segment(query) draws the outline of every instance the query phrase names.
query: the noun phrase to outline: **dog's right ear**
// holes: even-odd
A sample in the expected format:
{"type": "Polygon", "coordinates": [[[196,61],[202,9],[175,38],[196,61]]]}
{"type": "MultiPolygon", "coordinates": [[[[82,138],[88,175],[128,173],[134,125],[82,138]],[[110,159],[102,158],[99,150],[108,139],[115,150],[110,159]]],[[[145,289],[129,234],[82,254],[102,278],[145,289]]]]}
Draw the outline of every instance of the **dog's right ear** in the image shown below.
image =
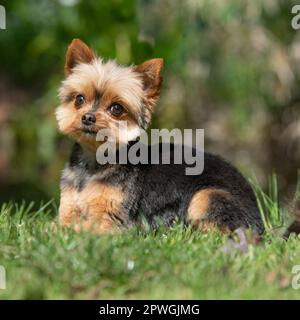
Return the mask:
{"type": "Polygon", "coordinates": [[[90,63],[94,58],[95,60],[96,56],[92,49],[89,48],[84,42],[79,39],[74,39],[68,47],[67,51],[66,56],[65,70],[66,74],[70,74],[75,66],[81,63],[90,63]]]}

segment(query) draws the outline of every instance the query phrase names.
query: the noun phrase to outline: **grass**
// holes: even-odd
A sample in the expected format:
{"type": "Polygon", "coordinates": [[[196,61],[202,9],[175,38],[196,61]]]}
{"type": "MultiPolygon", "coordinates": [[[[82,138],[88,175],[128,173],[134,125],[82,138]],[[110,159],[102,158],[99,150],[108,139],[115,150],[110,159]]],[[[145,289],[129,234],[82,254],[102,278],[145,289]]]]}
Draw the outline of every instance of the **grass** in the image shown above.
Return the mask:
{"type": "Polygon", "coordinates": [[[250,245],[248,253],[233,251],[226,254],[223,249],[227,242],[227,237],[217,233],[203,234],[184,228],[179,223],[168,229],[161,229],[157,233],[135,230],[119,235],[94,236],[88,233],[75,234],[72,230],[61,229],[56,222],[57,208],[53,202],[40,206],[40,210],[34,210],[32,205],[3,204],[0,213],[0,264],[6,268],[7,278],[7,290],[0,290],[0,299],[114,299],[118,298],[173,299],[293,299],[300,298],[300,291],[292,288],[291,283],[293,277],[292,266],[300,264],[299,238],[293,237],[286,241],[281,238],[279,230],[284,226],[284,212],[278,204],[277,184],[272,180],[271,189],[268,195],[256,187],[257,197],[267,230],[263,240],[259,245],[250,245]]]}

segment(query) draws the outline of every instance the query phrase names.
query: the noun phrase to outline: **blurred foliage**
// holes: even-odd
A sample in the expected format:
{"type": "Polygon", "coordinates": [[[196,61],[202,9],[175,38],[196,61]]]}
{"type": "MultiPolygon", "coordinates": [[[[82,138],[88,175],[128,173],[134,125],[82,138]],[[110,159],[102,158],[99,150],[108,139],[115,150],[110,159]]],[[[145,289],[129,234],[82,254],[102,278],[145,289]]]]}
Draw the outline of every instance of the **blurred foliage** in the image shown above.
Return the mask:
{"type": "Polygon", "coordinates": [[[205,128],[206,148],[222,154],[233,162],[247,174],[255,173],[261,182],[267,181],[266,176],[274,170],[278,172],[279,184],[287,191],[296,182],[300,156],[299,141],[300,137],[298,108],[300,99],[299,93],[300,67],[300,31],[291,29],[291,8],[297,1],[281,0],[186,0],[140,0],[136,1],[114,0],[109,1],[84,0],[10,0],[0,2],[7,10],[7,31],[0,30],[0,196],[2,200],[10,198],[47,198],[58,195],[59,174],[68,155],[70,141],[58,133],[53,109],[58,105],[57,90],[63,77],[63,69],[66,47],[73,38],[80,38],[89,44],[105,59],[112,58],[124,64],[139,63],[154,56],[165,58],[164,87],[158,109],[152,127],[205,128]]]}

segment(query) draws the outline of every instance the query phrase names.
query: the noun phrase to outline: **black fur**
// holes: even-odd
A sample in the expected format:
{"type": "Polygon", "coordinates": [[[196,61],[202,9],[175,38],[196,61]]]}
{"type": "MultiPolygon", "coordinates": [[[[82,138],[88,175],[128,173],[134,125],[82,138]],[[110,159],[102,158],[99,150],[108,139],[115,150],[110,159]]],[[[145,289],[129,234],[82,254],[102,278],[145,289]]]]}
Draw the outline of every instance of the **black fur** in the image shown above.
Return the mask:
{"type": "Polygon", "coordinates": [[[79,144],[75,144],[70,160],[65,169],[62,179],[62,184],[72,184],[79,191],[83,189],[87,181],[91,178],[119,187],[126,196],[122,208],[122,216],[127,218],[121,222],[126,227],[140,222],[141,217],[145,218],[154,229],[162,221],[167,225],[171,224],[177,217],[186,223],[186,215],[192,196],[198,191],[208,188],[216,188],[229,192],[231,197],[226,197],[216,193],[212,198],[209,208],[207,220],[220,227],[226,227],[231,230],[241,227],[250,228],[261,234],[264,230],[262,221],[253,191],[246,179],[231,165],[219,156],[209,153],[204,153],[204,172],[200,175],[185,175],[186,164],[160,164],[122,164],[100,165],[92,158],[85,155],[79,144]],[[68,174],[72,170],[72,175],[68,174]]]}

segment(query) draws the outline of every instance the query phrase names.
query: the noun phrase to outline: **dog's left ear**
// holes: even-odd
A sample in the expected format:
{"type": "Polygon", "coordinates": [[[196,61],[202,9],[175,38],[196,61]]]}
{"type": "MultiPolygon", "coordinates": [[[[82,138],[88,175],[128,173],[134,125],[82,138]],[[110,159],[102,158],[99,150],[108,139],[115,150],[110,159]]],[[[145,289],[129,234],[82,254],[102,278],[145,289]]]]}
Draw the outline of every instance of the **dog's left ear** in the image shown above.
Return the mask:
{"type": "Polygon", "coordinates": [[[159,92],[162,82],[161,72],[163,67],[163,59],[161,58],[155,58],[157,59],[152,59],[145,62],[141,64],[136,66],[134,70],[137,72],[142,75],[143,85],[144,90],[145,90],[148,99],[155,98],[158,96],[159,92]]]}
{"type": "Polygon", "coordinates": [[[95,60],[96,56],[92,49],[89,48],[84,42],[79,39],[74,39],[68,47],[66,57],[65,70],[67,74],[70,74],[75,66],[81,63],[90,63],[94,58],[95,60]]]}

